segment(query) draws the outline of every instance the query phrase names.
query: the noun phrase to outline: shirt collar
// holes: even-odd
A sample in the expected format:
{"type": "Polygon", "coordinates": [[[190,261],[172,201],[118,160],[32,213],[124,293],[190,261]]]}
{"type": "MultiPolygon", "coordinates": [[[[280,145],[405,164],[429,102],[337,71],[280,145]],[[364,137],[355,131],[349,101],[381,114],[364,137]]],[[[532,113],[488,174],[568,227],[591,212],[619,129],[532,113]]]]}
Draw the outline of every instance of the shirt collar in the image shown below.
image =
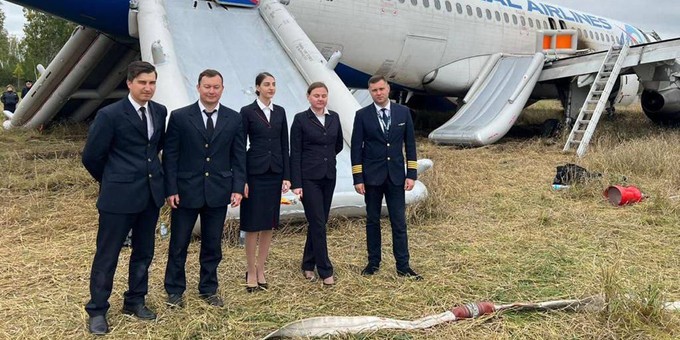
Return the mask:
{"type": "MultiPolygon", "coordinates": [[[[130,102],[137,113],[139,114],[139,110],[142,106],[137,103],[132,97],[130,93],[128,96],[129,103],[130,102]]],[[[142,107],[146,107],[145,108],[148,113],[148,102],[142,107]]]]}
{"type": "Polygon", "coordinates": [[[257,98],[256,101],[260,109],[264,111],[265,108],[267,108],[271,111],[273,111],[273,102],[270,102],[269,106],[266,105],[259,100],[259,98],[257,98]]]}
{"type": "MultiPolygon", "coordinates": [[[[199,110],[200,108],[201,113],[203,113],[203,111],[206,111],[206,108],[200,100],[198,100],[199,110]]],[[[214,109],[213,113],[218,113],[218,111],[220,106],[219,102],[218,104],[214,109]]]]}
{"type": "MultiPolygon", "coordinates": [[[[326,108],[328,107],[324,107],[324,115],[330,115],[330,113],[328,109],[326,108]]],[[[311,106],[309,109],[312,114],[316,116],[316,113],[312,110],[311,106]]]]}
{"type": "MultiPolygon", "coordinates": [[[[384,108],[385,108],[386,108],[388,113],[391,113],[391,100],[390,102],[388,99],[387,104],[384,108]]],[[[384,107],[382,107],[378,105],[374,102],[374,107],[376,108],[376,112],[378,113],[382,113],[381,112],[380,110],[384,107]]]]}

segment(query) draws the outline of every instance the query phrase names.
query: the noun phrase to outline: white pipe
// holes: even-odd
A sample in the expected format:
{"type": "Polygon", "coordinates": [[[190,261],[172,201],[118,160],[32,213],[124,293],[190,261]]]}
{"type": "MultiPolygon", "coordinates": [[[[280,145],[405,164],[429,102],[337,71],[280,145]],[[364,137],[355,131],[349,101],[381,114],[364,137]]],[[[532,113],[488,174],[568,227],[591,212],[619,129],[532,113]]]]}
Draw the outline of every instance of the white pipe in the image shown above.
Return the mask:
{"type": "Polygon", "coordinates": [[[3,126],[11,128],[20,127],[30,120],[52,93],[54,89],[71,70],[78,61],[80,56],[87,50],[97,36],[97,30],[86,28],[79,26],[71,37],[58,53],[34,84],[31,90],[27,93],[27,97],[20,102],[10,123],[3,126]]]}
{"type": "Polygon", "coordinates": [[[101,101],[108,99],[113,99],[126,97],[129,92],[128,90],[120,89],[113,91],[108,91],[107,93],[101,92],[98,90],[91,89],[89,90],[79,90],[74,93],[70,97],[70,99],[100,100],[101,101]]]}
{"type": "MultiPolygon", "coordinates": [[[[138,58],[139,54],[136,50],[131,50],[126,53],[112,69],[105,79],[101,83],[95,92],[99,96],[95,99],[82,104],[69,118],[69,121],[74,122],[79,122],[84,120],[91,115],[94,110],[106,99],[113,98],[122,98],[126,96],[128,92],[127,90],[116,90],[116,88],[122,81],[126,79],[127,65],[132,61],[138,58]]],[[[76,99],[81,91],[78,91],[71,97],[76,99]]]]}
{"type": "Polygon", "coordinates": [[[99,35],[66,76],[62,78],[60,82],[50,96],[45,101],[41,107],[24,126],[26,128],[36,128],[52,119],[63,105],[67,102],[70,96],[82,83],[102,58],[110,49],[115,43],[112,39],[103,34],[99,35]]]}
{"type": "MultiPolygon", "coordinates": [[[[155,65],[158,75],[155,94],[154,98],[162,98],[162,104],[166,106],[169,112],[173,110],[184,106],[191,102],[186,91],[178,91],[178,85],[177,80],[184,79],[177,63],[178,59],[171,34],[166,23],[168,19],[163,4],[163,0],[139,0],[138,10],[139,40],[141,55],[141,59],[155,65]],[[160,53],[163,57],[163,60],[154,61],[154,56],[160,53]]],[[[166,116],[169,120],[170,115],[166,116]]]]}
{"type": "Polygon", "coordinates": [[[347,144],[350,145],[354,116],[357,110],[362,108],[335,72],[326,66],[327,62],[323,56],[282,4],[275,0],[265,0],[260,3],[259,11],[261,15],[281,44],[302,75],[308,83],[319,81],[323,82],[329,89],[328,109],[338,112],[343,130],[343,136],[347,144]]]}
{"type": "Polygon", "coordinates": [[[468,103],[477,92],[486,78],[503,55],[502,53],[497,53],[492,55],[491,55],[487,61],[478,75],[475,81],[470,88],[467,93],[463,100],[464,103],[468,103]]]}
{"type": "Polygon", "coordinates": [[[544,63],[545,57],[543,53],[538,52],[537,54],[536,52],[528,69],[523,76],[522,80],[508,100],[509,103],[511,104],[516,100],[519,95],[525,88],[530,81],[531,78],[535,75],[538,68],[542,68],[544,63]]]}

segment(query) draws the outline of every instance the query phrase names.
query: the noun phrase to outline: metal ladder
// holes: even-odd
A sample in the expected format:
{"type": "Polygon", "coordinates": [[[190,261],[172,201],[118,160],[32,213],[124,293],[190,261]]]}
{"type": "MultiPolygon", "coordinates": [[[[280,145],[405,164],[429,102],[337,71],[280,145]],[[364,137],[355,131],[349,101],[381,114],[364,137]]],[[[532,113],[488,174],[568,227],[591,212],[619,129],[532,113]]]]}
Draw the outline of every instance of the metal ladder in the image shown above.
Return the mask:
{"type": "Polygon", "coordinates": [[[568,151],[573,147],[577,147],[577,152],[578,157],[583,157],[587,150],[591,138],[599,121],[602,112],[605,108],[611,92],[621,70],[622,64],[628,53],[629,45],[626,41],[622,46],[615,43],[611,45],[598,72],[572,129],[565,145],[562,151],[568,151]]]}

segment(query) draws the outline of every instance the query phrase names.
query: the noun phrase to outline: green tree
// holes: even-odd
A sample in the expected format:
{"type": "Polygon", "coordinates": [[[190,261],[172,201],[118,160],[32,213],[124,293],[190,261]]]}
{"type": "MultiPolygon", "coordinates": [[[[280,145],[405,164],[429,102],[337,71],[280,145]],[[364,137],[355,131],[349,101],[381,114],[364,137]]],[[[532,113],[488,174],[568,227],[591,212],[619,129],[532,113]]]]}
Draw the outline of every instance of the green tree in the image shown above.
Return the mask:
{"type": "Polygon", "coordinates": [[[24,69],[25,73],[31,77],[35,77],[35,67],[40,64],[47,67],[69,38],[75,27],[75,25],[63,19],[33,10],[25,9],[23,10],[26,20],[23,30],[25,37],[21,44],[23,52],[23,65],[29,69],[24,69]]]}
{"type": "Polygon", "coordinates": [[[8,33],[4,26],[6,16],[4,12],[0,6],[0,82],[0,86],[4,86],[6,84],[11,83],[14,66],[11,59],[11,55],[9,45],[9,40],[8,33]]]}

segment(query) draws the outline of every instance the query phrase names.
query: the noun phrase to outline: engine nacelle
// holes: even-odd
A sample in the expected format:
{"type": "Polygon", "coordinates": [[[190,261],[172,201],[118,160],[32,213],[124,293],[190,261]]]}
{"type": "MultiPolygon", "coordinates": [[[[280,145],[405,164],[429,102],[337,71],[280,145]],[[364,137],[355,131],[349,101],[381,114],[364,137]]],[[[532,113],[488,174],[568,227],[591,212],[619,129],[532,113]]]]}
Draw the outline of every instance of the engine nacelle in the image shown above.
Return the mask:
{"type": "Polygon", "coordinates": [[[619,77],[618,85],[618,90],[615,98],[613,104],[618,105],[627,106],[633,104],[640,94],[640,83],[636,74],[630,74],[628,75],[624,75],[619,77]]]}
{"type": "Polygon", "coordinates": [[[655,122],[665,124],[675,124],[680,123],[680,89],[676,88],[669,88],[661,91],[649,90],[644,90],[641,96],[641,105],[643,110],[648,117],[655,122]]]}

